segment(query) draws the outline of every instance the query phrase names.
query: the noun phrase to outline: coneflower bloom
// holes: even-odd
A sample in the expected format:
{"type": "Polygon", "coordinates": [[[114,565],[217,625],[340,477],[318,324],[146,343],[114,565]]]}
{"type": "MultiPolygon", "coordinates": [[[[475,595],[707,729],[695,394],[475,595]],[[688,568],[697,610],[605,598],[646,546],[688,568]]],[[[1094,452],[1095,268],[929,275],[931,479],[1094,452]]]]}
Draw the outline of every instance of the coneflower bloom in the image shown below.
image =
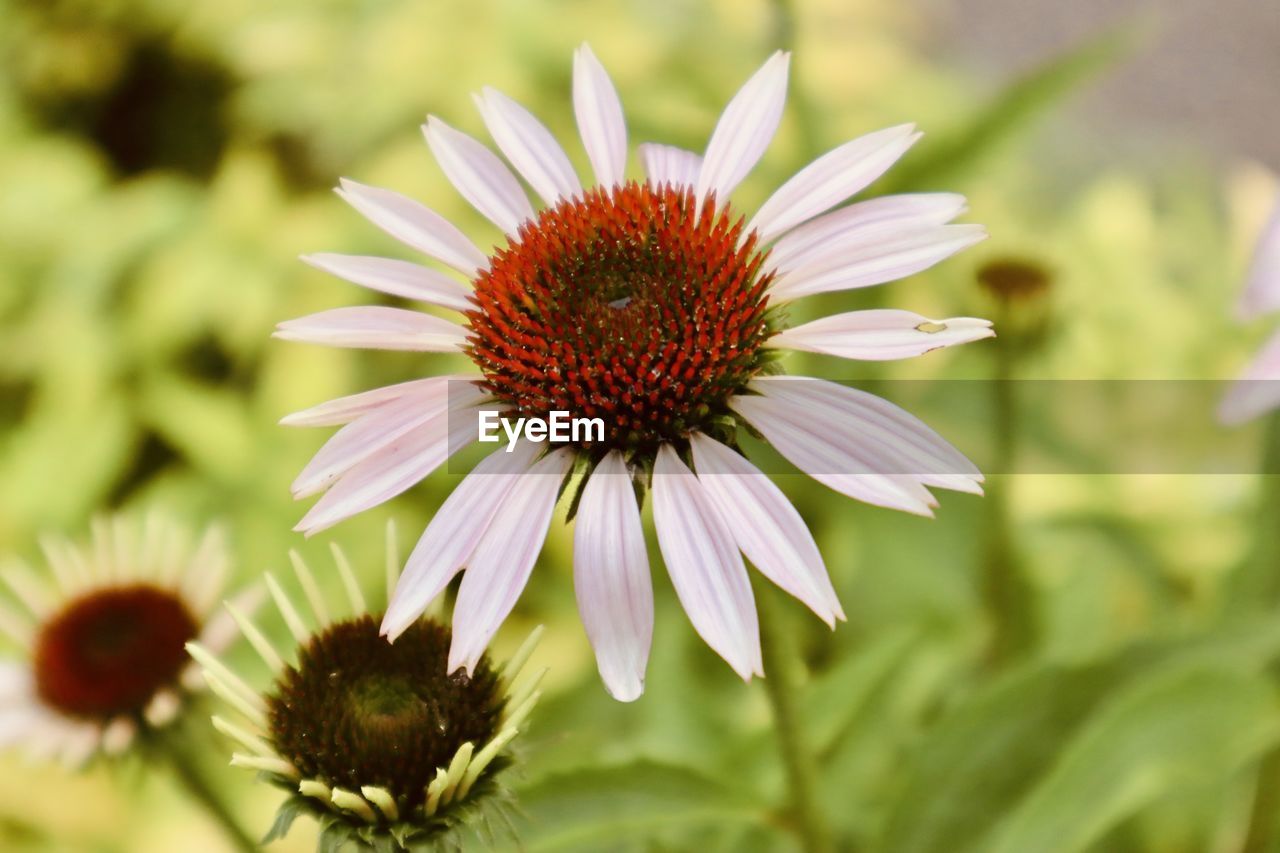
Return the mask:
{"type": "Polygon", "coordinates": [[[340,308],[280,324],[279,338],[340,346],[466,353],[479,375],[420,379],[332,401],[285,418],[289,425],[344,425],[293,483],[297,498],[325,491],[297,528],[311,534],[402,493],[476,438],[479,409],[546,420],[556,410],[603,421],[604,437],[543,451],[526,441],[484,460],[443,504],[410,557],[382,628],[396,638],[465,566],[457,601],[449,666],[471,668],[517,599],[536,561],[565,477],[574,471],[575,582],[581,613],[607,688],[620,700],[640,696],[652,629],[652,596],[637,493],[651,490],[659,545],[678,596],[699,634],[745,679],[762,670],[756,612],[742,557],[830,624],[844,617],[812,537],[782,492],[738,452],[738,429],[753,429],[802,470],[836,491],[879,505],[928,516],[936,504],[927,486],[980,492],[981,475],[968,460],[917,419],[882,399],[833,382],[777,375],[780,352],[802,350],[855,359],[899,359],[992,335],[989,322],[968,318],[935,321],[900,309],[854,311],[787,328],[784,305],[807,295],[878,285],[922,270],[985,237],[981,226],[947,224],[966,209],[964,198],[948,193],[882,197],[834,209],[886,171],[919,137],[912,126],[892,127],[838,146],[785,182],[748,221],[733,208],[730,195],[766,150],[782,116],[790,57],[776,53],[727,105],[702,156],[666,145],[639,145],[645,180],[627,179],[627,130],[616,90],[589,47],[574,56],[573,106],[595,183],[586,187],[547,128],[517,102],[489,88],[476,98],[484,122],[507,162],[481,143],[431,116],[424,127],[427,143],[457,191],[505,233],[505,243],[487,254],[431,209],[393,192],[344,180],[337,193],[376,225],[470,281],[400,260],[323,254],[305,260],[359,285],[462,313],[460,322],[392,307],[340,308]],[[517,173],[544,203],[536,211],[517,173]]]}
{"type": "MultiPolygon", "coordinates": [[[[1242,423],[1280,406],[1280,331],[1267,341],[1241,377],[1226,394],[1220,406],[1219,417],[1222,422],[1231,425],[1242,423]]],[[[1245,288],[1237,312],[1242,320],[1250,320],[1280,309],[1280,199],[1276,206],[1257,244],[1245,288]]]]}
{"type": "Polygon", "coordinates": [[[80,766],[99,753],[118,754],[126,750],[141,731],[165,727],[177,718],[191,692],[203,686],[197,670],[187,656],[184,645],[197,638],[208,647],[222,649],[234,636],[234,622],[215,613],[230,566],[220,528],[210,528],[193,548],[182,528],[155,515],[139,526],[118,517],[94,521],[91,540],[85,548],[57,537],[46,537],[41,544],[50,570],[47,578],[15,560],[0,573],[22,608],[0,605],[0,630],[23,648],[24,660],[0,663],[0,745],[23,745],[33,756],[59,759],[69,766],[80,766]]]}
{"type": "MultiPolygon", "coordinates": [[[[350,616],[333,618],[310,569],[296,552],[291,554],[294,571],[309,605],[296,607],[279,582],[268,573],[267,587],[296,645],[283,654],[248,617],[230,609],[241,631],[271,671],[272,685],[260,692],[197,642],[188,647],[213,691],[234,710],[237,720],[215,715],[213,725],[239,745],[231,764],[256,771],[289,794],[266,841],[283,836],[299,814],[312,814],[321,824],[321,849],[347,849],[349,843],[368,850],[455,849],[453,832],[463,824],[482,831],[505,812],[510,796],[497,777],[511,762],[511,745],[537,701],[545,668],[519,678],[541,634],[538,628],[500,671],[482,653],[468,675],[450,674],[445,667],[451,634],[446,626],[425,615],[408,626],[397,644],[389,644],[379,635],[379,617],[370,613],[345,552],[333,545],[333,556],[349,600],[350,616]],[[315,628],[308,627],[302,610],[309,609],[315,628]]],[[[394,529],[389,525],[387,555],[388,597],[398,574],[394,529]]]]}

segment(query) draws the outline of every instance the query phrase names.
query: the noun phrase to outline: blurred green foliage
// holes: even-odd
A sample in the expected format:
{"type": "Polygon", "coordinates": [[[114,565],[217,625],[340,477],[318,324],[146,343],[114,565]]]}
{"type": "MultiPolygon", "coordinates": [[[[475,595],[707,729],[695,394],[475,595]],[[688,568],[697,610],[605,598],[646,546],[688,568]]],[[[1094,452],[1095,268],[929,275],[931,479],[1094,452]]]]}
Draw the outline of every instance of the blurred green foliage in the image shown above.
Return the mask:
{"type": "MultiPolygon", "coordinates": [[[[472,3],[332,0],[187,4],[163,0],[2,0],[0,25],[0,549],[32,555],[39,530],[80,530],[96,508],[163,506],[197,520],[225,518],[234,528],[242,583],[282,563],[290,546],[320,556],[323,543],[300,543],[287,485],[325,436],[276,427],[280,415],[330,397],[447,368],[445,357],[332,351],[269,340],[278,320],[371,297],[295,262],[302,251],[403,253],[327,192],[342,174],[419,196],[484,241],[498,236],[450,190],[415,130],[428,111],[480,134],[468,93],[490,83],[528,104],[563,138],[571,139],[570,50],[589,39],[622,90],[633,137],[701,147],[722,103],[782,37],[797,50],[794,94],[779,138],[740,195],[748,208],[814,154],[861,132],[910,119],[931,134],[880,189],[962,190],[994,239],[935,271],[872,293],[825,296],[794,307],[795,320],[866,304],[890,304],[937,316],[993,314],[974,272],[990,259],[1023,258],[1053,271],[1045,341],[1016,362],[1017,375],[1060,378],[1218,378],[1234,372],[1257,338],[1230,325],[1228,307],[1267,182],[1245,171],[1228,185],[1198,160],[1178,154],[1098,169],[1106,141],[1060,112],[1066,96],[1116,58],[1112,39],[1055,60],[1021,81],[980,81],[921,47],[918,13],[888,0],[795,0],[789,23],[767,2],[485,0],[472,3]]],[[[796,476],[781,479],[817,535],[850,619],[833,634],[790,603],[784,613],[810,664],[801,712],[822,764],[822,799],[843,851],[1237,851],[1274,816],[1253,817],[1260,757],[1280,739],[1280,711],[1271,672],[1280,653],[1274,600],[1232,591],[1276,567],[1253,547],[1255,483],[1247,477],[994,477],[1000,512],[971,496],[947,496],[932,523],[835,499],[796,476]],[[995,662],[987,654],[994,615],[982,588],[993,527],[1029,594],[1020,604],[1037,627],[1031,645],[995,662]]],[[[657,564],[658,625],[646,696],[634,706],[605,696],[573,608],[568,530],[556,527],[521,606],[497,642],[503,652],[538,621],[550,629],[538,657],[554,671],[527,746],[521,833],[526,850],[791,850],[782,774],[760,685],[742,685],[694,636],[657,564]]],[[[0,768],[0,845],[6,849],[213,850],[221,841],[159,777],[100,769],[80,778],[6,758],[0,768]]],[[[413,535],[458,479],[442,472],[405,496],[334,531],[374,584],[381,570],[381,524],[391,514],[413,535]]],[[[995,342],[899,365],[855,366],[797,354],[787,369],[835,378],[991,376],[995,342]]],[[[275,794],[229,772],[219,778],[255,827],[268,827],[275,794]]],[[[303,824],[278,849],[309,849],[303,824]]]]}

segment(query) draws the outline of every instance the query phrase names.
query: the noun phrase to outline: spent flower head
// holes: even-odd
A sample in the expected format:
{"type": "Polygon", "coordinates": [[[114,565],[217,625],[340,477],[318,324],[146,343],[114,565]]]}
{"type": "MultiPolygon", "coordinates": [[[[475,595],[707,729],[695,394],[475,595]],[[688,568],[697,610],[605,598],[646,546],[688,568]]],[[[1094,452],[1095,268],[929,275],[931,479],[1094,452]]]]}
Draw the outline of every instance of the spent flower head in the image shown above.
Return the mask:
{"type": "Polygon", "coordinates": [[[481,409],[548,422],[556,411],[599,422],[603,429],[549,451],[528,440],[484,460],[444,503],[413,552],[381,628],[395,639],[465,566],[455,612],[448,670],[472,669],[527,582],[564,485],[576,520],[574,572],[580,610],[607,688],[619,700],[641,695],[653,626],[652,590],[640,514],[640,496],[651,491],[659,546],[681,602],[700,635],[745,679],[762,671],[756,610],[743,558],[831,625],[844,615],[815,543],[794,506],[740,451],[742,432],[760,434],[797,467],[836,491],[870,503],[927,516],[937,503],[929,487],[980,493],[982,476],[968,460],[926,425],[887,401],[837,383],[779,375],[782,355],[796,350],[860,360],[900,359],[992,336],[990,322],[972,318],[934,320],[903,310],[857,310],[789,327],[784,306],[803,297],[877,285],[919,272],[986,237],[981,226],[950,223],[967,209],[964,197],[944,192],[889,196],[838,207],[881,175],[920,138],[910,124],[882,130],[839,145],[789,179],[748,219],[733,205],[732,193],[766,151],[783,114],[790,57],[774,54],[727,105],[702,155],[665,145],[639,145],[644,178],[629,175],[627,129],[620,100],[604,67],[585,44],[573,57],[573,109],[596,182],[584,187],[563,148],[531,112],[492,88],[476,96],[481,116],[501,154],[433,116],[423,128],[428,146],[456,191],[504,233],[501,244],[485,252],[435,211],[394,192],[343,179],[337,193],[375,225],[464,278],[402,260],[331,254],[309,255],[308,263],[362,286],[458,313],[458,318],[381,306],[338,308],[279,324],[278,338],[336,346],[466,354],[477,373],[419,379],[331,401],[285,418],[291,425],[344,425],[296,478],[295,497],[324,493],[298,525],[310,535],[406,491],[477,437],[481,409]],[[543,203],[536,209],[519,178],[543,203]]]}
{"type": "MultiPolygon", "coordinates": [[[[211,688],[234,710],[236,719],[215,715],[213,725],[239,745],[231,764],[260,772],[265,779],[289,793],[266,840],[283,836],[299,814],[311,814],[321,825],[321,849],[425,850],[454,849],[462,826],[487,832],[495,821],[506,821],[510,797],[499,777],[512,760],[510,747],[539,697],[544,670],[519,678],[541,632],[536,630],[511,660],[499,670],[483,654],[469,674],[448,672],[446,665],[451,633],[446,625],[426,616],[409,625],[394,646],[379,634],[379,615],[370,613],[345,552],[333,545],[333,555],[348,598],[350,616],[333,618],[310,569],[296,552],[291,554],[295,574],[306,598],[314,630],[274,576],[267,574],[267,587],[294,642],[283,654],[254,623],[232,610],[240,630],[271,671],[271,685],[259,691],[199,643],[189,646],[211,688]]],[[[388,594],[398,570],[393,528],[388,528],[388,594]]]]}
{"type": "MultiPolygon", "coordinates": [[[[21,745],[33,756],[56,758],[70,766],[80,766],[97,754],[121,755],[142,735],[173,723],[202,682],[183,646],[194,640],[219,651],[234,638],[234,624],[229,616],[216,612],[230,566],[221,528],[211,527],[193,547],[185,529],[155,513],[139,526],[122,516],[95,519],[90,540],[83,545],[52,535],[41,541],[48,572],[36,572],[15,558],[0,573],[20,607],[0,603],[0,629],[22,648],[23,659],[0,663],[0,745],[21,745]]],[[[253,607],[253,593],[241,597],[241,608],[253,607]]]]}

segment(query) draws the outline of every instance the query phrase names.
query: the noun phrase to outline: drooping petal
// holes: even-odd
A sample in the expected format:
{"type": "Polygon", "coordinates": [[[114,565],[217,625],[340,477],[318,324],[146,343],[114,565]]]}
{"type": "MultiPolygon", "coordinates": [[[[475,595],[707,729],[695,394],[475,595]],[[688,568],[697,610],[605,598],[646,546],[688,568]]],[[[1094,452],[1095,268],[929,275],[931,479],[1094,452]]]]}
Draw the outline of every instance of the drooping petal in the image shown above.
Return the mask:
{"type": "Polygon", "coordinates": [[[818,293],[872,286],[900,279],[917,273],[986,238],[986,229],[978,225],[944,225],[904,233],[883,241],[872,240],[860,245],[851,242],[835,249],[835,254],[824,262],[786,272],[776,278],[770,290],[771,300],[784,301],[818,293]]]}
{"type": "Polygon", "coordinates": [[[458,409],[476,404],[488,395],[473,383],[460,383],[451,388],[448,378],[433,379],[418,393],[380,407],[358,418],[335,433],[316,454],[291,485],[291,492],[296,500],[327,489],[339,476],[413,431],[446,414],[450,408],[458,409]]]}
{"type": "Polygon", "coordinates": [[[657,186],[668,184],[678,188],[695,187],[703,159],[695,153],[672,146],[653,143],[642,143],[638,148],[645,172],[650,184],[657,186]]]}
{"type": "Polygon", "coordinates": [[[697,476],[743,553],[770,580],[805,604],[829,625],[845,617],[816,544],[801,516],[775,484],[744,457],[704,434],[696,433],[690,439],[697,476]]]}
{"type": "Polygon", "coordinates": [[[509,236],[515,236],[521,224],[534,218],[534,211],[525,192],[517,179],[499,157],[485,145],[434,116],[430,116],[422,129],[429,147],[450,182],[473,207],[509,236]]]}
{"type": "Polygon", "coordinates": [[[453,454],[476,439],[476,420],[461,413],[454,418],[446,411],[347,470],[311,508],[294,528],[309,536],[399,495],[426,477],[453,454]]]}
{"type": "Polygon", "coordinates": [[[300,257],[305,263],[348,281],[386,294],[424,302],[457,311],[465,311],[471,309],[470,291],[460,283],[438,271],[405,261],[369,256],[360,256],[326,253],[318,253],[300,257]]]}
{"type": "Polygon", "coordinates": [[[548,129],[524,107],[505,95],[491,88],[485,88],[476,101],[486,125],[499,148],[517,170],[549,206],[554,206],[558,201],[581,193],[581,184],[565,152],[548,129]]]}
{"type": "Polygon", "coordinates": [[[407,560],[381,625],[381,633],[394,640],[417,619],[460,570],[475,549],[505,497],[518,477],[529,469],[542,446],[520,440],[509,454],[504,449],[493,452],[478,464],[453,491],[435,514],[407,560]]]}
{"type": "Polygon", "coordinates": [[[580,134],[598,183],[607,189],[625,181],[627,149],[627,135],[624,114],[620,100],[609,76],[588,45],[584,43],[574,54],[573,77],[573,95],[575,114],[580,134]]]}
{"type": "Polygon", "coordinates": [[[769,261],[771,266],[781,274],[801,267],[818,265],[839,252],[840,248],[850,243],[860,245],[870,242],[889,239],[900,233],[946,224],[964,212],[967,206],[965,196],[951,193],[914,193],[887,196],[853,204],[811,220],[778,239],[770,251],[769,261]]]}
{"type": "Polygon", "coordinates": [[[654,521],[660,548],[674,587],[682,605],[699,635],[746,681],[763,670],[757,615],[748,576],[732,536],[702,485],[667,443],[659,449],[652,478],[654,521]]]}
{"type": "Polygon", "coordinates": [[[1238,311],[1242,319],[1249,319],[1265,313],[1280,309],[1280,198],[1257,243],[1244,291],[1239,304],[1238,311]]]}
{"type": "Polygon", "coordinates": [[[924,516],[932,516],[933,497],[914,478],[886,473],[884,461],[867,454],[864,448],[851,446],[839,440],[838,422],[826,412],[811,413],[765,396],[740,396],[731,399],[731,406],[748,420],[781,454],[809,476],[840,493],[871,504],[924,516]]]}
{"type": "Polygon", "coordinates": [[[408,381],[381,387],[331,400],[286,416],[280,420],[280,425],[303,427],[329,426],[346,424],[366,413],[408,396],[423,395],[431,398],[436,392],[436,385],[441,382],[457,382],[456,392],[462,399],[471,393],[464,384],[471,384],[476,377],[467,375],[448,375],[408,381]]]}
{"type": "Polygon", "coordinates": [[[990,321],[968,317],[933,320],[908,311],[885,309],[871,309],[829,316],[780,332],[768,340],[767,346],[820,353],[844,358],[877,361],[910,358],[941,348],[970,342],[995,336],[990,321]]]}
{"type": "Polygon", "coordinates": [[[283,340],[320,344],[334,347],[435,352],[450,352],[459,350],[466,340],[466,330],[455,323],[417,311],[379,306],[356,306],[328,310],[279,323],[273,336],[283,340]]]}
{"type": "Polygon", "coordinates": [[[744,85],[729,103],[718,121],[708,144],[695,188],[699,200],[714,192],[722,206],[732,191],[754,167],[771,141],[779,125],[785,101],[790,55],[779,50],[744,85]]]}
{"type": "Polygon", "coordinates": [[[920,137],[911,123],[868,134],[846,143],[825,154],[803,169],[776,191],[761,207],[746,228],[758,232],[763,243],[841,203],[864,189],[888,170],[920,137]]]}
{"type": "Polygon", "coordinates": [[[595,651],[599,672],[610,694],[619,701],[632,702],[642,694],[653,629],[653,594],[640,512],[631,478],[620,451],[613,450],[594,468],[583,490],[575,522],[574,541],[574,579],[579,611],[588,636],[595,651]]]}
{"type": "Polygon", "coordinates": [[[1237,425],[1243,423],[1280,406],[1280,333],[1276,333],[1263,347],[1247,368],[1241,378],[1231,386],[1221,402],[1217,413],[1219,421],[1226,425],[1237,425]]]}
{"type": "Polygon", "coordinates": [[[452,640],[447,668],[450,673],[461,667],[470,673],[523,590],[545,540],[561,483],[574,458],[572,449],[566,447],[553,451],[516,479],[467,563],[454,609],[452,640]]]}
{"type": "Polygon", "coordinates": [[[974,463],[919,419],[881,397],[837,383],[804,377],[774,376],[754,380],[748,387],[792,411],[811,413],[827,421],[829,434],[833,440],[876,457],[884,473],[906,476],[926,485],[980,494],[983,475],[974,463]]]}
{"type": "Polygon", "coordinates": [[[337,193],[369,220],[395,238],[472,278],[478,271],[487,267],[487,258],[458,228],[434,211],[418,202],[393,191],[361,184],[344,178],[337,193]]]}

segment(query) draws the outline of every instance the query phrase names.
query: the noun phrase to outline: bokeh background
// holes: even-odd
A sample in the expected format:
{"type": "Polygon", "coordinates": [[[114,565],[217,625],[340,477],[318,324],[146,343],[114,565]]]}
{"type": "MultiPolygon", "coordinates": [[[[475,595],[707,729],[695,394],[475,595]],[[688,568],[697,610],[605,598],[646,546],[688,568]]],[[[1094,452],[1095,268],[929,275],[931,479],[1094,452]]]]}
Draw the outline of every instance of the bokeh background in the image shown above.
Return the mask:
{"type": "MultiPolygon", "coordinates": [[[[443,471],[406,495],[309,543],[289,531],[304,509],[289,499],[288,484],[326,435],[277,427],[281,415],[331,397],[441,369],[446,357],[334,351],[270,340],[276,321],[371,297],[296,262],[300,252],[339,251],[405,256],[329,192],[340,175],[418,196],[483,240],[496,236],[444,181],[416,129],[428,111],[483,137],[469,93],[492,84],[530,106],[561,137],[571,141],[570,51],[588,39],[622,92],[632,136],[701,148],[723,103],[775,47],[796,50],[792,94],[779,138],[738,195],[748,208],[812,156],[869,129],[915,120],[928,136],[873,192],[961,190],[993,239],[936,270],[867,294],[831,296],[823,309],[885,303],[931,315],[996,317],[1002,338],[902,364],[859,366],[796,355],[787,369],[837,379],[937,378],[1218,379],[1235,375],[1268,329],[1234,324],[1231,311],[1250,246],[1274,196],[1280,137],[1273,90],[1280,75],[1280,9],[1267,2],[1042,3],[1007,0],[656,0],[652,2],[519,0],[286,0],[189,4],[163,0],[1,0],[0,5],[0,551],[35,558],[40,531],[82,532],[97,509],[160,507],[196,523],[221,518],[232,527],[240,582],[283,567],[289,547],[321,559],[331,538],[351,551],[376,589],[385,519],[413,537],[459,478],[443,471]],[[1043,286],[1012,301],[992,295],[992,272],[1014,264],[1043,286]]],[[[813,526],[850,619],[833,634],[789,602],[782,615],[810,665],[800,700],[807,733],[821,751],[823,797],[843,851],[1257,851],[1273,849],[1280,706],[1271,669],[1280,657],[1279,506],[1267,476],[994,476],[988,499],[946,494],[935,522],[900,516],[832,496],[797,476],[780,481],[813,526]]],[[[520,606],[496,641],[505,654],[538,622],[549,628],[537,660],[552,667],[551,689],[534,721],[522,770],[523,840],[528,850],[789,850],[784,784],[761,685],[743,685],[693,635],[654,556],[659,618],[646,696],[624,707],[605,696],[573,607],[569,528],[557,524],[520,606]]],[[[103,766],[78,774],[0,757],[0,847],[7,850],[218,851],[225,841],[161,771],[103,766]]],[[[208,769],[254,831],[267,829],[279,794],[224,766],[225,745],[208,736],[208,769]]],[[[974,382],[1005,452],[1025,425],[1004,417],[991,383],[974,382]]],[[[314,829],[303,820],[276,850],[311,850],[314,829]]]]}

